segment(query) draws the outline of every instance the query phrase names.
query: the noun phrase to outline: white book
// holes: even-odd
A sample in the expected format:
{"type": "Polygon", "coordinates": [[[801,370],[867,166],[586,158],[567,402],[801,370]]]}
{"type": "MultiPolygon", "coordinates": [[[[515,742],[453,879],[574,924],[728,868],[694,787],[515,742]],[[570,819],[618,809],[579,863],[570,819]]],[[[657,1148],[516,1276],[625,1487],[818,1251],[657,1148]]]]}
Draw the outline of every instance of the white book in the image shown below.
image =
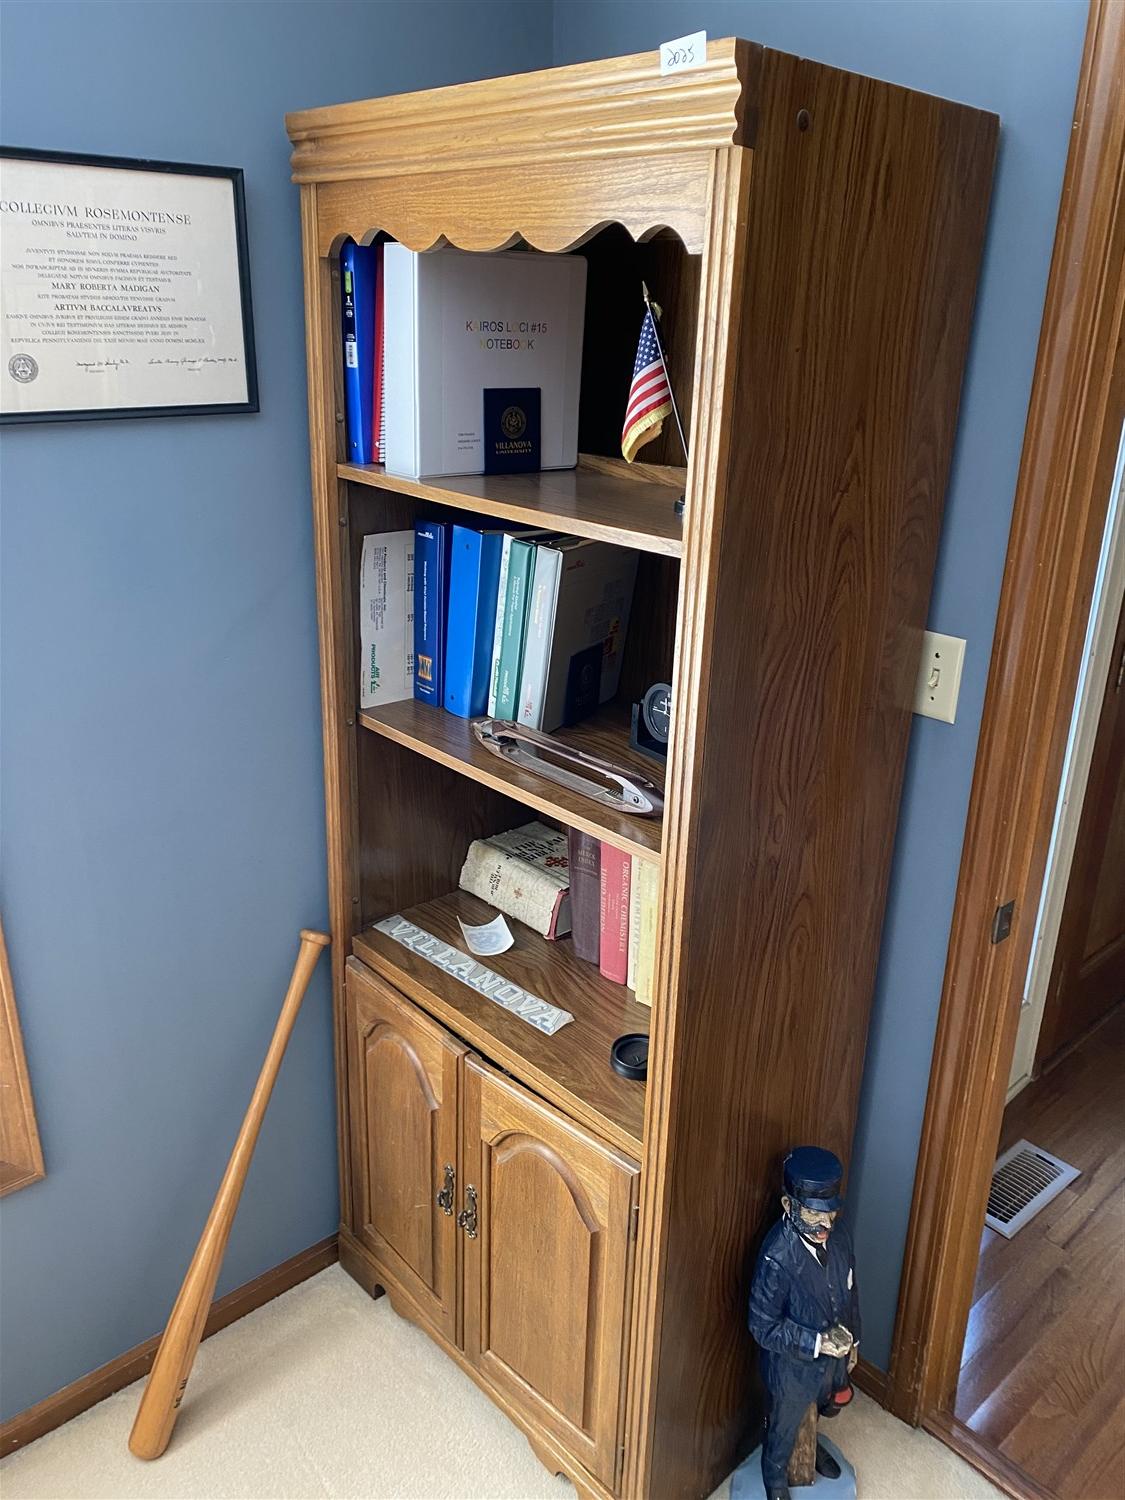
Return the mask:
{"type": "Polygon", "coordinates": [[[503,636],[504,616],[504,607],[509,569],[512,534],[507,532],[503,538],[499,573],[498,578],[497,601],[490,672],[487,711],[489,717],[495,716],[499,687],[500,656],[503,636]]]}
{"type": "Polygon", "coordinates": [[[543,705],[553,636],[559,586],[564,557],[570,550],[583,544],[580,538],[563,537],[547,543],[538,543],[530,594],[528,621],[519,697],[518,721],[534,728],[542,728],[543,705]]]}
{"type": "Polygon", "coordinates": [[[540,466],[544,469],[573,467],[577,460],[578,409],[585,305],[586,261],[582,256],[521,251],[487,254],[445,249],[419,253],[389,241],[384,247],[385,468],[408,477],[483,472],[483,391],[487,388],[539,388],[541,392],[540,466]]]}
{"type": "Polygon", "coordinates": [[[558,587],[540,727],[549,733],[566,723],[574,723],[617,694],[638,562],[637,551],[584,539],[564,553],[558,587]]]}
{"type": "Polygon", "coordinates": [[[631,855],[629,937],[626,986],[633,991],[637,990],[638,947],[641,927],[641,889],[639,876],[641,861],[636,855],[631,855]]]}
{"type": "Polygon", "coordinates": [[[458,881],[461,887],[552,940],[570,933],[571,925],[567,834],[536,821],[471,844],[458,881]]]}
{"type": "Polygon", "coordinates": [[[363,537],[360,578],[360,708],[367,709],[412,697],[414,664],[414,530],[373,534],[363,537]]]}

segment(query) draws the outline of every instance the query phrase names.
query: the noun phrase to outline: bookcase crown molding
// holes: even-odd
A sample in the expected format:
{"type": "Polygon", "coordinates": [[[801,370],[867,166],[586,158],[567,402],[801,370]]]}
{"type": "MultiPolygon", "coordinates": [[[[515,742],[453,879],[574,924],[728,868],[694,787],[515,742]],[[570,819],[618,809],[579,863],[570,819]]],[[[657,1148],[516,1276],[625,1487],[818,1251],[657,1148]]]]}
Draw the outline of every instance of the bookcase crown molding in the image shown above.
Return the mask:
{"type": "Polygon", "coordinates": [[[688,71],[661,75],[659,53],[652,52],[287,114],[286,129],[293,144],[292,177],[297,184],[324,183],[481,169],[526,169],[537,163],[605,157],[679,155],[750,143],[747,124],[754,119],[754,95],[762,48],[729,37],[708,43],[706,63],[688,71]]]}

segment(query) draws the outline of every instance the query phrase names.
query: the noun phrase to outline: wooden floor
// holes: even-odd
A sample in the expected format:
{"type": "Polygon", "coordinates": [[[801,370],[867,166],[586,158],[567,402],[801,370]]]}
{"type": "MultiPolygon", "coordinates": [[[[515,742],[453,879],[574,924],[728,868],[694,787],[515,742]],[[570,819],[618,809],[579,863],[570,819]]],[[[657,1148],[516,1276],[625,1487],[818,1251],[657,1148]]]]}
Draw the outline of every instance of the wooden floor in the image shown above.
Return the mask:
{"type": "Polygon", "coordinates": [[[1020,1093],[1005,1112],[1000,1150],[1024,1137],[1079,1168],[1082,1175],[1010,1241],[985,1228],[956,1401],[955,1415],[1048,1490],[1065,1500],[1120,1500],[1125,1494],[1125,1005],[1121,1007],[1056,1068],[1020,1093]]]}

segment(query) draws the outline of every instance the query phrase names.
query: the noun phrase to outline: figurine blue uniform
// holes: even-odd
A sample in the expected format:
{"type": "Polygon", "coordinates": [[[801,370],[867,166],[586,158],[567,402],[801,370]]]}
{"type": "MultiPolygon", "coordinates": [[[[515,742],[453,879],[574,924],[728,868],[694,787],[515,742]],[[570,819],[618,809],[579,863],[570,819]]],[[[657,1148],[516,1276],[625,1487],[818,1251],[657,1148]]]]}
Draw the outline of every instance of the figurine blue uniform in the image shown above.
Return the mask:
{"type": "MultiPolygon", "coordinates": [[[[761,1350],[761,1366],[769,1401],[761,1464],[767,1500],[789,1500],[787,1470],[798,1429],[809,1406],[814,1403],[822,1415],[835,1415],[837,1395],[850,1394],[850,1371],[855,1362],[860,1326],[853,1251],[847,1230],[835,1224],[843,1201],[840,1190],[844,1169],[833,1152],[805,1145],[790,1152],[784,1163],[783,1217],[765,1238],[755,1269],[750,1298],[749,1327],[761,1350]]],[[[818,1442],[815,1469],[827,1478],[837,1478],[841,1469],[818,1442]]]]}

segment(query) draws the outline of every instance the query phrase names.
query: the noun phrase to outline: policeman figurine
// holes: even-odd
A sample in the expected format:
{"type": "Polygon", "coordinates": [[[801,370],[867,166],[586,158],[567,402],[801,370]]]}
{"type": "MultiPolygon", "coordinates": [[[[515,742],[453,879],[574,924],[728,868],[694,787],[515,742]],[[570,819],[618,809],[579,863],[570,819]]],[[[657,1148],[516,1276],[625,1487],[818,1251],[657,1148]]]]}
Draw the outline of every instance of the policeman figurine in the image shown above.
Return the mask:
{"type": "MultiPolygon", "coordinates": [[[[832,1152],[813,1146],[800,1146],[786,1156],[783,1172],[782,1218],[766,1236],[757,1262],[751,1289],[748,1325],[761,1350],[761,1367],[768,1394],[767,1427],[762,1450],[762,1474],[767,1500],[790,1500],[788,1466],[799,1427],[809,1406],[815,1404],[821,1416],[833,1416],[851,1397],[850,1372],[856,1362],[860,1325],[853,1251],[847,1229],[835,1226],[841,1205],[842,1164],[832,1152]]],[[[816,1445],[815,1473],[831,1480],[840,1477],[840,1466],[819,1440],[816,1445]]]]}

